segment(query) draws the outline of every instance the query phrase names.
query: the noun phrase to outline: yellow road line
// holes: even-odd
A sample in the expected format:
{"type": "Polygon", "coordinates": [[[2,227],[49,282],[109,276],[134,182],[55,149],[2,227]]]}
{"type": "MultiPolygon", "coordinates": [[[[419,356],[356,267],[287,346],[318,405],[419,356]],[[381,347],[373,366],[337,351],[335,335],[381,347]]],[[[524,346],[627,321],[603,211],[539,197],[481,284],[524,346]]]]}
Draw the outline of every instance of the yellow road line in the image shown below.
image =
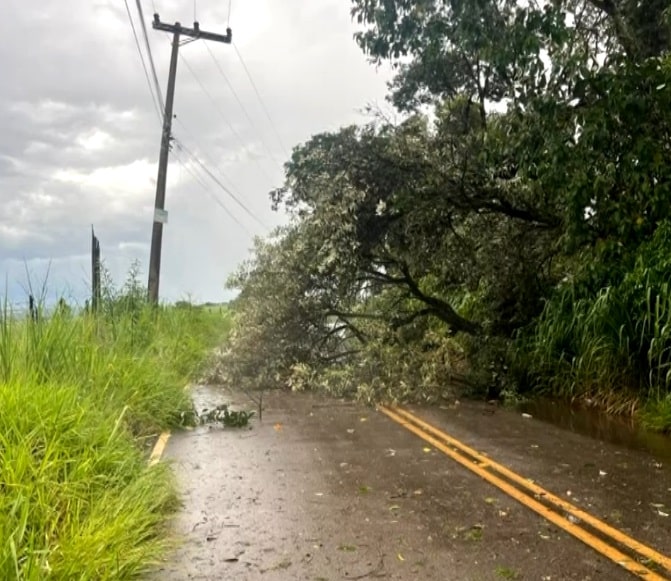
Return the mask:
{"type": "MultiPolygon", "coordinates": [[[[152,450],[149,460],[149,466],[153,466],[159,462],[164,452],[171,435],[171,431],[163,431],[160,435],[155,444],[152,450]]],[[[184,391],[191,389],[192,385],[187,383],[184,387],[184,391]]]]}
{"type": "MultiPolygon", "coordinates": [[[[488,482],[492,484],[516,500],[567,532],[638,577],[655,581],[665,581],[665,578],[631,558],[594,535],[556,513],[550,508],[544,505],[487,470],[481,465],[472,462],[429,433],[430,432],[454,446],[463,450],[477,460],[491,467],[495,467],[502,474],[506,471],[506,476],[515,475],[515,482],[522,481],[527,485],[531,484],[513,472],[487,458],[409,413],[399,409],[392,410],[381,405],[379,409],[389,417],[488,482]]],[[[535,485],[546,499],[554,496],[535,485]]],[[[646,547],[636,541],[637,546],[646,547]]],[[[573,507],[577,511],[586,515],[577,508],[573,507]]],[[[629,538],[621,532],[622,537],[629,538]]],[[[594,521],[602,522],[592,517],[594,521]]],[[[650,548],[653,553],[658,554],[650,548]]]]}
{"type": "Polygon", "coordinates": [[[171,434],[169,431],[165,431],[160,435],[153,448],[149,461],[149,465],[152,466],[159,462],[164,451],[171,434]]]}
{"type": "Polygon", "coordinates": [[[617,529],[559,497],[473,449],[403,409],[396,408],[397,413],[426,431],[455,447],[460,449],[481,463],[485,463],[492,469],[555,505],[620,543],[627,546],[641,555],[656,562],[671,572],[671,558],[636,540],[617,529]]]}
{"type": "MultiPolygon", "coordinates": [[[[171,435],[171,431],[163,431],[160,435],[152,450],[149,460],[149,466],[152,466],[159,462],[164,452],[171,435]]],[[[192,385],[188,383],[183,387],[184,391],[188,391],[192,385]]]]}

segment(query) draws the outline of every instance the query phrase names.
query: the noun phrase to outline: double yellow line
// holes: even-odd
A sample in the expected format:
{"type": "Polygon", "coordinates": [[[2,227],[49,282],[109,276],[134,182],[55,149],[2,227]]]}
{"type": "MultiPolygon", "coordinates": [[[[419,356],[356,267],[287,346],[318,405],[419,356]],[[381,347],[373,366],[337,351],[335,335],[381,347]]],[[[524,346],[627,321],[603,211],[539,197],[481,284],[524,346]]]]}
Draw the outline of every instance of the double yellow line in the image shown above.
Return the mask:
{"type": "Polygon", "coordinates": [[[671,559],[584,511],[480,453],[403,409],[380,406],[379,410],[404,427],[502,491],[638,577],[655,581],[667,581],[671,578],[664,575],[671,575],[671,559]],[[655,571],[639,561],[656,564],[655,571]],[[573,517],[570,521],[562,512],[573,517]],[[622,550],[627,550],[631,555],[625,554],[622,550]]]}

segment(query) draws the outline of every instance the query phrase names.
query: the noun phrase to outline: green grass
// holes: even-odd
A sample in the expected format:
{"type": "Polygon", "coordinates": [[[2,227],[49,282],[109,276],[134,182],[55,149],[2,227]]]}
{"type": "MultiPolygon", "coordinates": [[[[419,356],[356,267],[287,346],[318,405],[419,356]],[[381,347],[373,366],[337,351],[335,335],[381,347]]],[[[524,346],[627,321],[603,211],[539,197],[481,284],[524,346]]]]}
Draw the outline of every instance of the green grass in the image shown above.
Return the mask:
{"type": "Polygon", "coordinates": [[[657,431],[666,432],[671,432],[671,395],[658,399],[650,399],[645,405],[641,414],[642,423],[646,428],[657,431]]]}
{"type": "Polygon", "coordinates": [[[151,309],[143,304],[130,309],[106,310],[98,316],[57,313],[34,322],[13,316],[5,309],[0,315],[0,579],[134,579],[166,550],[165,520],[177,506],[170,472],[161,464],[149,468],[143,443],[164,428],[177,425],[191,404],[183,385],[204,361],[207,351],[221,340],[227,328],[227,315],[193,307],[151,309]]]}
{"type": "Polygon", "coordinates": [[[671,431],[671,223],[659,228],[653,240],[641,246],[632,264],[622,276],[596,290],[579,281],[564,285],[547,303],[530,336],[524,337],[516,344],[516,365],[526,371],[529,389],[575,400],[588,400],[613,413],[630,414],[640,412],[645,424],[660,431],[671,431]]]}

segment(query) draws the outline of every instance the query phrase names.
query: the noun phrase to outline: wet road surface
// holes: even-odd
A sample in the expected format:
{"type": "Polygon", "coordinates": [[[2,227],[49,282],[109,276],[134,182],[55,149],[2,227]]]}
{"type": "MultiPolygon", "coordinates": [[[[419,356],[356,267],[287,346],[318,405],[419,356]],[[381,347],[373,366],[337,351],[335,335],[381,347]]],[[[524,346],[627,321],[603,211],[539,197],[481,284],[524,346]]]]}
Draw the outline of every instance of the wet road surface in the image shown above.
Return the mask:
{"type": "MultiPolygon", "coordinates": [[[[174,533],[182,544],[150,578],[170,581],[194,579],[279,580],[414,579],[466,581],[508,579],[564,580],[633,579],[626,571],[502,493],[372,408],[311,395],[278,392],[265,395],[263,421],[254,421],[250,430],[206,426],[172,435],[164,459],[173,463],[185,504],[173,525],[174,533]]],[[[586,438],[514,412],[471,403],[441,409],[410,406],[410,410],[447,432],[639,540],[667,554],[671,553],[671,495],[671,473],[665,463],[649,454],[586,438]]],[[[254,408],[244,395],[201,387],[193,394],[199,408],[232,401],[239,410],[254,408]]]]}

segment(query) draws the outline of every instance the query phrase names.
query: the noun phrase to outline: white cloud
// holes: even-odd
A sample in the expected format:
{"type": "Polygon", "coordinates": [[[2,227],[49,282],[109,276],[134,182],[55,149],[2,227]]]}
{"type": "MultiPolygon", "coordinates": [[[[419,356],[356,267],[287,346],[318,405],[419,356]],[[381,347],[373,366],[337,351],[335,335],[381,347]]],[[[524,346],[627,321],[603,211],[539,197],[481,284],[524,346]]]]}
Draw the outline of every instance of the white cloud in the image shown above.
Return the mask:
{"type": "Polygon", "coordinates": [[[100,151],[112,146],[114,144],[114,140],[110,134],[109,134],[96,128],[91,131],[88,131],[78,136],[76,142],[85,150],[91,152],[100,151]]]}
{"type": "Polygon", "coordinates": [[[140,194],[146,194],[147,190],[152,188],[155,180],[155,165],[147,160],[135,160],[128,164],[111,167],[99,167],[88,172],[84,172],[69,168],[57,170],[53,176],[56,181],[72,183],[91,188],[97,188],[112,201],[120,197],[131,197],[140,194]]]}
{"type": "Polygon", "coordinates": [[[66,120],[76,115],[78,111],[76,107],[60,101],[55,101],[47,98],[32,102],[28,101],[19,101],[11,104],[9,108],[11,112],[22,116],[28,121],[33,123],[47,125],[56,122],[66,120]]]}

